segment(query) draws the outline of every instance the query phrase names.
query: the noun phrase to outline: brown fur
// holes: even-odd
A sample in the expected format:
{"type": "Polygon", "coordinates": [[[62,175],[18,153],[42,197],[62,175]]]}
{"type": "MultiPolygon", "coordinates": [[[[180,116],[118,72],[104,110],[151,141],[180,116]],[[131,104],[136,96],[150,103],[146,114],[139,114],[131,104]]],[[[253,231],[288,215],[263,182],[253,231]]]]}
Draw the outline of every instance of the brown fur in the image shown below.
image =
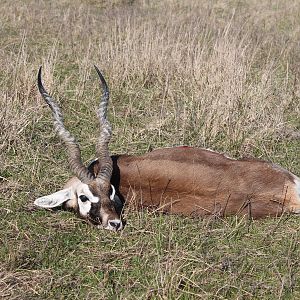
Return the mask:
{"type": "MultiPolygon", "coordinates": [[[[257,160],[233,160],[221,154],[203,149],[188,147],[176,147],[159,149],[141,156],[130,156],[124,155],[112,157],[114,165],[111,183],[115,186],[120,197],[130,203],[134,204],[137,208],[144,207],[159,211],[176,214],[200,216],[212,214],[223,216],[236,214],[241,215],[247,214],[251,217],[256,218],[267,216],[277,216],[286,211],[292,212],[300,209],[300,199],[297,193],[293,175],[289,172],[268,162],[257,160]]],[[[98,163],[94,162],[91,168],[94,172],[98,173],[98,163]]]]}

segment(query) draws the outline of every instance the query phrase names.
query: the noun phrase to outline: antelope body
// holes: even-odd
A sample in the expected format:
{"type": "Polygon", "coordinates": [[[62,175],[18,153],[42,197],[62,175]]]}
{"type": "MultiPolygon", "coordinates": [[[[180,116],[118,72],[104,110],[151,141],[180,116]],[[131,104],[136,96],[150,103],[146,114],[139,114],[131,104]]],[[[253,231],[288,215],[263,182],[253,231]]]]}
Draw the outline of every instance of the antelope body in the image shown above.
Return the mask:
{"type": "Polygon", "coordinates": [[[97,69],[106,97],[102,97],[100,106],[105,108],[101,114],[105,117],[100,118],[100,124],[106,124],[106,134],[101,131],[100,136],[106,135],[105,141],[100,143],[100,158],[92,162],[84,172],[91,178],[87,185],[74,170],[83,168],[82,163],[75,167],[70,164],[76,176],[67,182],[63,190],[48,196],[39,198],[34,202],[41,207],[52,207],[63,205],[78,212],[81,217],[87,218],[97,224],[101,222],[107,229],[118,230],[122,229],[122,222],[120,218],[120,211],[124,203],[130,203],[138,208],[146,207],[152,210],[175,214],[191,216],[201,216],[215,214],[220,216],[235,215],[247,215],[252,218],[258,218],[268,216],[278,216],[285,212],[300,213],[300,179],[290,172],[278,166],[268,162],[254,159],[248,160],[244,159],[238,160],[231,159],[219,153],[204,149],[183,146],[179,147],[158,149],[140,156],[134,156],[122,155],[109,157],[107,144],[110,138],[110,128],[106,119],[106,111],[108,99],[108,89],[103,77],[97,69]],[[105,181],[105,188],[101,187],[101,182],[96,178],[109,168],[105,181]],[[111,183],[112,188],[108,188],[111,183]]]}
{"type": "MultiPolygon", "coordinates": [[[[199,216],[214,214],[223,216],[237,214],[243,215],[247,213],[250,217],[257,218],[268,216],[277,216],[286,211],[300,213],[300,180],[296,176],[274,164],[259,160],[235,160],[218,153],[203,149],[190,147],[175,147],[155,150],[141,156],[111,156],[114,164],[111,182],[116,189],[116,195],[122,200],[128,202],[139,208],[144,207],[163,212],[186,215],[199,216]]],[[[94,161],[89,168],[97,175],[99,161],[94,161]]]]}

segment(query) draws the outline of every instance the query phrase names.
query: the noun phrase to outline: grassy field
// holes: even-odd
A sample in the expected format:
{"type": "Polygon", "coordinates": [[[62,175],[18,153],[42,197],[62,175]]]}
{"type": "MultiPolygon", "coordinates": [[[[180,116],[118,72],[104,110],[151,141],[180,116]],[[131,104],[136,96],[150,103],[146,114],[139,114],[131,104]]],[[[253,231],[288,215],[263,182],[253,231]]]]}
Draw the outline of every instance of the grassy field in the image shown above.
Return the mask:
{"type": "Polygon", "coordinates": [[[300,4],[298,0],[276,1],[259,0],[241,1],[210,0],[120,1],[74,0],[49,1],[43,0],[1,0],[0,5],[1,16],[0,25],[0,219],[0,299],[300,299],[300,219],[296,215],[250,222],[241,218],[213,219],[194,219],[125,210],[126,228],[119,234],[93,228],[67,211],[52,212],[36,209],[33,205],[34,198],[57,191],[71,175],[68,171],[65,149],[53,130],[51,114],[37,91],[36,82],[38,66],[43,65],[45,86],[59,102],[64,113],[66,125],[79,140],[85,163],[93,158],[98,129],[95,112],[101,92],[93,65],[98,65],[105,75],[111,90],[111,97],[109,117],[113,127],[113,137],[110,147],[111,153],[145,153],[151,148],[184,144],[210,148],[237,157],[256,157],[272,161],[300,175],[299,133],[300,129],[300,4]]]}

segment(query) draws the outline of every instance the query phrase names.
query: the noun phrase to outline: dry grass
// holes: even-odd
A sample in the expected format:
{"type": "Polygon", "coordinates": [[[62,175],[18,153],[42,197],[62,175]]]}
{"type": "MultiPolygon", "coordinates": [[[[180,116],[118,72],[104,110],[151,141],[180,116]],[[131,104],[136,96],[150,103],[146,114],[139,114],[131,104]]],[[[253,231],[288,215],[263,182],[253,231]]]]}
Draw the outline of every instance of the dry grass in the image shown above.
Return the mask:
{"type": "Polygon", "coordinates": [[[57,190],[69,176],[63,147],[53,131],[50,114],[37,92],[36,75],[39,66],[43,64],[44,80],[49,91],[60,101],[67,123],[80,142],[85,160],[93,159],[97,128],[95,109],[100,93],[96,76],[91,65],[96,64],[104,71],[111,90],[110,119],[113,125],[114,137],[110,146],[113,153],[142,153],[151,147],[169,146],[183,144],[212,148],[236,156],[254,156],[270,159],[299,174],[300,170],[299,139],[300,121],[300,54],[299,50],[300,30],[300,4],[297,0],[279,1],[174,1],[84,1],[8,1],[1,1],[0,58],[0,134],[0,212],[2,219],[0,253],[1,260],[0,293],[8,299],[45,299],[154,298],[168,299],[213,298],[292,298],[299,293],[300,283],[295,270],[300,252],[297,231],[299,223],[296,219],[272,220],[250,224],[242,220],[194,220],[129,213],[127,227],[120,236],[99,232],[83,224],[67,213],[54,214],[32,210],[31,204],[36,196],[57,190]]]}

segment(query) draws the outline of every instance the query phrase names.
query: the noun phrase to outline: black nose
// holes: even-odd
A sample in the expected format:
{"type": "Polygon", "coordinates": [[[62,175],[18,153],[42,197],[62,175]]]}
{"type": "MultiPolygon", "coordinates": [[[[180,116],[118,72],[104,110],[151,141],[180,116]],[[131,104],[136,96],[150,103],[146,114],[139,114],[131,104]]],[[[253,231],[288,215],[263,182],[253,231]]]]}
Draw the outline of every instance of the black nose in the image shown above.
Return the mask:
{"type": "Polygon", "coordinates": [[[114,221],[110,221],[108,222],[111,227],[115,230],[117,231],[121,226],[121,221],[119,220],[112,220],[114,221]]]}

